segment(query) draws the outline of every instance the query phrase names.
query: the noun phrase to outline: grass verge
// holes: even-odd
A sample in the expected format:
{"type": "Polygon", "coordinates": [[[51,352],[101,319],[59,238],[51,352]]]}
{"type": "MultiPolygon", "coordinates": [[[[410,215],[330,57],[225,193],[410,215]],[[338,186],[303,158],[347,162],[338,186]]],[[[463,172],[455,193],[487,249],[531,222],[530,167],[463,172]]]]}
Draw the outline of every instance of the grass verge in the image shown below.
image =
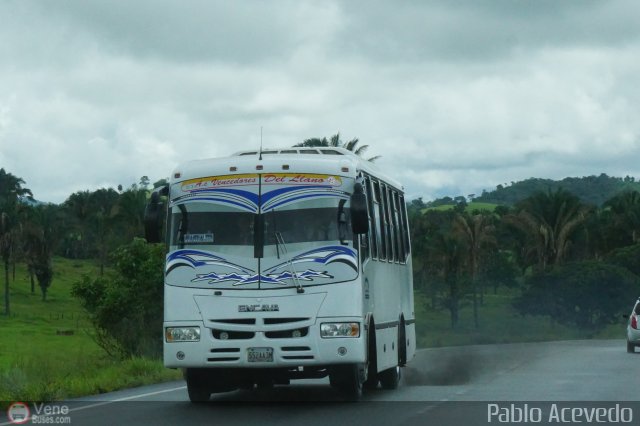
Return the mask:
{"type": "Polygon", "coordinates": [[[520,293],[517,289],[500,288],[496,294],[488,293],[484,295],[484,304],[479,307],[479,328],[475,328],[472,304],[467,301],[462,305],[459,315],[459,323],[455,329],[451,328],[449,311],[444,309],[431,309],[429,298],[417,291],[415,296],[417,343],[418,347],[430,347],[453,346],[473,344],[490,344],[582,339],[596,339],[624,338],[625,334],[623,322],[608,326],[596,332],[558,324],[548,317],[536,316],[522,316],[512,306],[512,299],[520,293]]]}
{"type": "Polygon", "coordinates": [[[98,269],[92,262],[54,258],[54,279],[46,301],[42,300],[40,291],[36,283],[35,293],[31,293],[29,277],[23,265],[18,265],[15,280],[11,279],[10,288],[11,316],[0,315],[0,405],[13,401],[49,401],[107,392],[130,387],[181,378],[180,371],[164,369],[161,361],[141,358],[118,361],[108,358],[92,338],[92,326],[77,300],[70,295],[71,286],[84,274],[97,274],[98,269]]]}

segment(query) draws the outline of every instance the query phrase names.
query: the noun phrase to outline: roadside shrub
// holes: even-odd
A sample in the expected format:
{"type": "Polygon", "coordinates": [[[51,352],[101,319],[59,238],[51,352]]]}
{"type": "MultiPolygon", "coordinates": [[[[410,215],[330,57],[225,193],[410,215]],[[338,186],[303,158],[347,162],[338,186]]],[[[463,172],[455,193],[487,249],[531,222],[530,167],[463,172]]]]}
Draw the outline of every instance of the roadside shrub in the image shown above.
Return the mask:
{"type": "Polygon", "coordinates": [[[640,262],[637,261],[640,257],[640,244],[637,244],[620,248],[614,250],[606,256],[605,261],[608,263],[620,266],[625,268],[637,275],[640,276],[640,262]]]}
{"type": "Polygon", "coordinates": [[[582,329],[597,330],[609,324],[619,323],[620,314],[628,310],[640,291],[640,283],[638,277],[625,268],[597,261],[583,261],[564,265],[549,272],[532,275],[526,279],[526,291],[514,302],[514,306],[521,314],[540,315],[549,315],[560,323],[575,326],[582,329]]]}
{"type": "Polygon", "coordinates": [[[94,326],[96,341],[110,356],[121,358],[129,358],[135,356],[160,357],[162,341],[163,279],[164,246],[160,244],[148,244],[144,239],[134,239],[132,243],[118,248],[111,256],[114,270],[102,276],[94,277],[86,275],[73,286],[72,294],[80,299],[83,306],[88,312],[94,326]]]}

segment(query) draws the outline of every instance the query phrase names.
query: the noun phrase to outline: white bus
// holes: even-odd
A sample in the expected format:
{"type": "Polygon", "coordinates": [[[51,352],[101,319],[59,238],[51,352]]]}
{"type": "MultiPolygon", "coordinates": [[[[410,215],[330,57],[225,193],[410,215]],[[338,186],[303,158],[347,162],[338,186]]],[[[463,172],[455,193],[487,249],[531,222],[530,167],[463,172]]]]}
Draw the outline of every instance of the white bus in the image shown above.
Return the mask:
{"type": "Polygon", "coordinates": [[[158,243],[165,218],[167,245],[164,292],[164,366],[184,370],[190,401],[207,401],[212,393],[289,383],[293,379],[330,377],[330,384],[352,399],[359,399],[364,388],[382,387],[390,390],[398,386],[401,367],[414,357],[416,341],[412,273],[408,223],[402,185],[381,173],[373,164],[342,148],[290,148],[275,150],[241,152],[226,158],[191,161],[178,166],[171,176],[169,185],[154,192],[146,210],[147,240],[158,243]],[[163,196],[167,197],[168,216],[164,216],[163,196]]]}

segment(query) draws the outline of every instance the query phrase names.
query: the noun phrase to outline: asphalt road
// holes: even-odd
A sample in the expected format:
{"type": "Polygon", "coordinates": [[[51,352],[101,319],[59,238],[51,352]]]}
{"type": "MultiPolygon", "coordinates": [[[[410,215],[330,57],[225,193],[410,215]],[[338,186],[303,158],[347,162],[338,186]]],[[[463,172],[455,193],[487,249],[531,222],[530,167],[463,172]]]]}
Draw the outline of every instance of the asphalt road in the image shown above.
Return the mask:
{"type": "Polygon", "coordinates": [[[640,393],[637,382],[640,369],[640,353],[627,354],[624,340],[572,341],[529,344],[487,345],[422,350],[404,371],[401,386],[395,391],[376,390],[366,393],[362,401],[357,403],[343,402],[326,381],[311,380],[295,381],[289,386],[278,386],[271,390],[239,391],[215,395],[207,404],[191,404],[188,400],[185,383],[180,381],[110,393],[52,405],[68,407],[69,412],[51,416],[56,421],[76,425],[114,425],[119,424],[164,425],[187,424],[238,425],[463,425],[516,423],[557,424],[606,420],[607,424],[622,422],[632,415],[631,424],[640,424],[640,393]]]}

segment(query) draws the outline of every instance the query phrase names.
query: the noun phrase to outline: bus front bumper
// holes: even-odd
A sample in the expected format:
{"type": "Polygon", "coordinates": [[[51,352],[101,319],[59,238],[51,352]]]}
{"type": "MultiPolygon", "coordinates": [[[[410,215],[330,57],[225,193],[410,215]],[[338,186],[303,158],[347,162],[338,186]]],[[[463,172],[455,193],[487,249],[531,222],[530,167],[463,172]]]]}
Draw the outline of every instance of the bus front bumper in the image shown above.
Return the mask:
{"type": "Polygon", "coordinates": [[[318,318],[315,324],[306,328],[300,336],[295,335],[283,337],[284,333],[275,335],[261,331],[239,333],[229,332],[224,337],[213,329],[205,327],[202,322],[164,322],[164,330],[171,327],[200,327],[200,341],[168,342],[164,337],[164,366],[171,368],[292,368],[300,366],[318,366],[365,362],[367,354],[366,345],[366,332],[361,318],[341,317],[339,318],[318,318]],[[360,324],[359,337],[320,337],[320,323],[346,323],[355,322],[360,324]]]}

